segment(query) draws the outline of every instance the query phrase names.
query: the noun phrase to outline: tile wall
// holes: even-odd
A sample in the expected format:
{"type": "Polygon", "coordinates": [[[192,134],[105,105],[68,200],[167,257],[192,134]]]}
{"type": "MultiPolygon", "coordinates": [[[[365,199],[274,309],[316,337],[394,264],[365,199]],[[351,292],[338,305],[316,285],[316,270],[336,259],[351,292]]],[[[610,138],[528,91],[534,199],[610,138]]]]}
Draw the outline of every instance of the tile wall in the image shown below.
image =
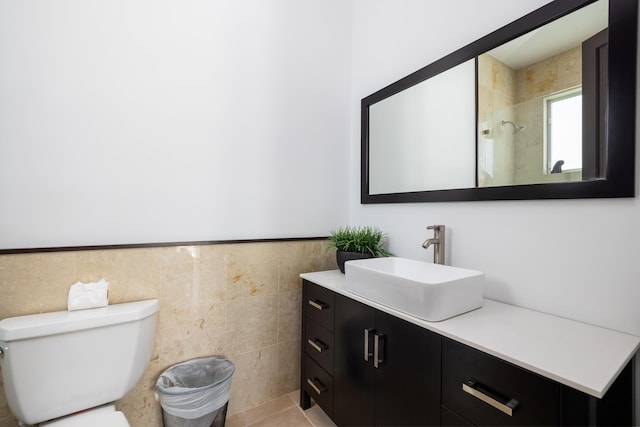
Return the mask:
{"type": "MultiPolygon", "coordinates": [[[[154,352],[147,372],[137,387],[116,405],[126,414],[133,427],[153,427],[162,425],[159,405],[154,400],[154,385],[159,374],[173,364],[200,356],[220,354],[230,358],[236,364],[228,415],[244,411],[299,388],[301,279],[297,276],[303,272],[336,269],[334,252],[324,252],[324,240],[300,240],[130,249],[115,249],[6,255],[0,256],[0,318],[66,309],[68,287],[77,281],[90,282],[105,278],[110,284],[110,304],[158,297],[160,305],[154,352]]],[[[0,381],[0,427],[15,426],[17,422],[10,413],[0,381]]]]}
{"type": "Polygon", "coordinates": [[[563,181],[578,181],[582,179],[581,171],[553,175],[544,173],[544,138],[545,126],[535,124],[543,124],[544,98],[548,95],[581,85],[582,74],[581,70],[582,52],[579,46],[517,70],[512,69],[487,53],[478,57],[479,115],[482,127],[479,142],[480,186],[524,184],[563,181]],[[515,135],[511,126],[504,127],[500,125],[502,120],[512,121],[526,126],[526,130],[515,135]]]}

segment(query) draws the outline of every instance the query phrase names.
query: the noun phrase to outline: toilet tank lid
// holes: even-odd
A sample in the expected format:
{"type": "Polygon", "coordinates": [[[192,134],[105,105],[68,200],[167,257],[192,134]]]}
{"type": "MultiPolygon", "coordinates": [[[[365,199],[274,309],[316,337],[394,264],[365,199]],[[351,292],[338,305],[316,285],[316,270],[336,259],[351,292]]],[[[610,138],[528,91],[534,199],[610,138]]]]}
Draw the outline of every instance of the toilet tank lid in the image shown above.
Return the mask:
{"type": "Polygon", "coordinates": [[[74,311],[60,311],[28,315],[4,319],[0,320],[0,341],[7,342],[76,331],[141,320],[152,315],[158,311],[159,303],[157,299],[115,304],[106,307],[74,311]]]}

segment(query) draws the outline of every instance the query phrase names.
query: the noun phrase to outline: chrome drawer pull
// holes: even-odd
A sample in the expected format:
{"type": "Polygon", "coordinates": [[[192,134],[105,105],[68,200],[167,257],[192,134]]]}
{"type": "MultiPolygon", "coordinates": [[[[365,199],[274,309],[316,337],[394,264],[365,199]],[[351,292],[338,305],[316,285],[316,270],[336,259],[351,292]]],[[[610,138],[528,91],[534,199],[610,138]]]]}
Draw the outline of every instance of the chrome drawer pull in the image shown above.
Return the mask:
{"type": "Polygon", "coordinates": [[[328,305],[320,301],[310,300],[312,299],[308,300],[308,304],[317,309],[321,311],[329,307],[328,306],[328,305]]]}
{"type": "Polygon", "coordinates": [[[311,386],[318,395],[321,395],[326,389],[326,388],[318,379],[314,377],[315,378],[309,378],[307,379],[307,383],[311,386]],[[318,385],[315,384],[317,383],[318,385]]]}
{"type": "Polygon", "coordinates": [[[374,334],[374,367],[379,369],[380,364],[384,362],[384,347],[383,349],[384,341],[384,335],[374,334]]]}
{"type": "Polygon", "coordinates": [[[328,346],[318,339],[308,339],[308,344],[312,346],[315,350],[321,353],[323,351],[329,348],[328,347],[328,346]]]}
{"type": "Polygon", "coordinates": [[[504,403],[499,401],[493,397],[480,390],[480,387],[478,383],[470,380],[471,381],[465,381],[462,385],[462,389],[467,393],[492,406],[493,407],[510,416],[513,416],[513,410],[520,404],[516,399],[511,399],[504,403]]]}
{"type": "Polygon", "coordinates": [[[370,351],[369,347],[370,335],[374,333],[375,333],[375,329],[371,328],[366,328],[368,329],[364,329],[364,360],[368,362],[369,361],[369,357],[373,356],[373,352],[370,351]]]}

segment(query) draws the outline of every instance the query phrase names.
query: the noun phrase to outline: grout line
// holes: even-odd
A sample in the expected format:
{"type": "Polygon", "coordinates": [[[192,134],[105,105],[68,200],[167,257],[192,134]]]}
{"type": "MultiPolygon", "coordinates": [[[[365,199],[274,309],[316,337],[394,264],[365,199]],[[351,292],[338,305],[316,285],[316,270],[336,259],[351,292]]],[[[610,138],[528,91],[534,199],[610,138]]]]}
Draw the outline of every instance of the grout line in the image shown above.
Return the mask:
{"type": "Polygon", "coordinates": [[[306,411],[301,408],[300,407],[296,398],[291,395],[299,391],[295,390],[297,391],[287,393],[273,399],[255,407],[247,410],[240,413],[234,414],[233,417],[240,417],[252,410],[254,410],[273,401],[280,399],[283,397],[287,397],[291,404],[285,407],[274,412],[270,412],[259,418],[252,420],[250,424],[243,424],[243,427],[250,427],[254,425],[262,422],[270,418],[289,410],[293,407],[299,412],[300,412],[307,421],[312,427],[318,427],[314,423],[312,419],[308,416],[306,411]]]}
{"type": "MultiPolygon", "coordinates": [[[[265,420],[270,417],[290,409],[293,406],[295,406],[295,402],[291,401],[291,405],[285,407],[274,412],[267,413],[259,418],[252,420],[250,424],[243,424],[243,427],[248,427],[255,424],[265,420]]],[[[272,402],[280,399],[287,395],[282,395],[267,401],[263,403],[252,408],[250,408],[242,412],[231,415],[234,417],[241,417],[245,415],[249,412],[256,410],[262,406],[265,406],[272,402]]]]}
{"type": "Polygon", "coordinates": [[[315,427],[315,425],[312,420],[308,417],[306,411],[302,410],[303,409],[298,406],[297,409],[302,412],[302,413],[305,418],[309,423],[312,427],[315,427]]]}
{"type": "MultiPolygon", "coordinates": [[[[307,411],[302,409],[299,405],[299,397],[295,398],[291,395],[295,393],[298,397],[299,396],[299,392],[301,391],[297,390],[286,394],[289,397],[291,401],[292,399],[293,404],[299,412],[301,412],[304,417],[309,423],[312,427],[316,427],[312,419],[307,415],[307,411]]],[[[313,403],[312,406],[313,408],[313,403]]]]}
{"type": "Polygon", "coordinates": [[[250,427],[256,424],[264,421],[279,414],[283,413],[291,409],[293,407],[291,406],[284,408],[275,412],[273,412],[267,415],[260,419],[255,421],[250,424],[249,424],[245,427],[250,427]]]}

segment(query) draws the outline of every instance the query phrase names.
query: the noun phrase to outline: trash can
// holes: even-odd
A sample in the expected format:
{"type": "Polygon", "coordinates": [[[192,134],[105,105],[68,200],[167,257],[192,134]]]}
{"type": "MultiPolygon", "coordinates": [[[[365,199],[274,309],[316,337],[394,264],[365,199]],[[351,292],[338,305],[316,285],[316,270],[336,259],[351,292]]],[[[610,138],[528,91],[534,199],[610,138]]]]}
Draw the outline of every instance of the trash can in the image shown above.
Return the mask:
{"type": "Polygon", "coordinates": [[[163,372],[159,377],[156,384],[156,399],[162,406],[164,427],[223,427],[225,423],[227,407],[229,398],[232,378],[235,368],[234,364],[229,360],[219,356],[209,356],[186,361],[175,365],[163,372]]]}

